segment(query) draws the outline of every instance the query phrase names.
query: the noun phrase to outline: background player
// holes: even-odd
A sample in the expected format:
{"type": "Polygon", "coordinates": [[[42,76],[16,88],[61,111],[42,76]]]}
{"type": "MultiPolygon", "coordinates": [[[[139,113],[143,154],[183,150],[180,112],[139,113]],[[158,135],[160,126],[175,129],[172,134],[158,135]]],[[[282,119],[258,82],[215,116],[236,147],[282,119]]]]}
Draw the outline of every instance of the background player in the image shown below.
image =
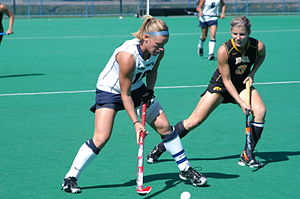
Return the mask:
{"type": "Polygon", "coordinates": [[[62,189],[67,192],[72,193],[80,193],[81,191],[77,184],[78,179],[83,170],[94,157],[100,152],[111,136],[114,120],[118,111],[125,109],[135,128],[137,141],[138,142],[139,133],[145,130],[142,124],[139,122],[137,113],[141,110],[134,110],[140,105],[142,101],[148,102],[149,107],[147,110],[147,123],[162,136],[163,144],[166,149],[173,157],[177,163],[180,171],[179,175],[181,179],[188,180],[195,186],[202,186],[206,184],[206,178],[192,168],[186,156],[179,137],[174,128],[170,126],[169,122],[159,102],[153,96],[153,90],[156,82],[157,72],[160,62],[164,55],[164,47],[169,38],[168,26],[161,20],[148,16],[138,31],[133,34],[136,38],[124,42],[121,46],[116,49],[98,78],[96,96],[96,103],[91,109],[95,114],[95,123],[94,136],[82,145],[77,154],[70,169],[64,178],[62,189]],[[146,86],[143,81],[144,77],[146,77],[146,86]]]}
{"type": "MultiPolygon", "coordinates": [[[[14,16],[12,12],[9,11],[9,10],[4,4],[0,3],[0,33],[4,33],[8,34],[8,35],[13,33],[14,16]],[[2,25],[3,16],[4,12],[9,18],[9,24],[8,28],[6,32],[4,32],[3,23],[2,25]]],[[[0,35],[0,44],[1,46],[1,42],[3,38],[3,35],[0,35]]]]}
{"type": "Polygon", "coordinates": [[[199,25],[201,29],[202,33],[200,37],[198,47],[198,51],[197,51],[200,56],[203,56],[204,43],[205,43],[207,37],[208,31],[209,29],[210,33],[210,40],[208,44],[208,60],[213,60],[215,59],[214,55],[214,51],[216,42],[216,35],[218,24],[218,17],[222,18],[221,19],[225,18],[226,5],[225,4],[224,0],[200,0],[197,5],[197,9],[199,14],[199,20],[200,24],[199,25]],[[221,10],[221,14],[219,14],[220,9],[221,10]]]}
{"type": "MultiPolygon", "coordinates": [[[[248,106],[245,101],[245,84],[248,79],[252,85],[254,78],[254,76],[257,71],[263,62],[265,58],[266,51],[263,42],[250,37],[249,36],[251,32],[251,25],[249,19],[244,16],[240,16],[233,19],[231,23],[231,38],[220,47],[218,51],[218,69],[215,71],[207,88],[191,115],[186,119],[176,124],[175,128],[180,137],[184,137],[190,131],[200,125],[210,114],[216,107],[222,103],[234,103],[239,105],[244,113],[251,109],[253,116],[251,124],[251,129],[250,140],[246,139],[245,149],[243,151],[240,157],[238,164],[242,166],[257,167],[261,167],[264,165],[254,158],[253,151],[261,136],[265,120],[266,109],[265,105],[258,92],[253,86],[251,88],[251,107],[248,106]],[[250,143],[250,149],[247,147],[250,143]]],[[[161,154],[165,151],[164,146],[160,143],[150,152],[147,158],[148,163],[156,163],[161,154]]]]}

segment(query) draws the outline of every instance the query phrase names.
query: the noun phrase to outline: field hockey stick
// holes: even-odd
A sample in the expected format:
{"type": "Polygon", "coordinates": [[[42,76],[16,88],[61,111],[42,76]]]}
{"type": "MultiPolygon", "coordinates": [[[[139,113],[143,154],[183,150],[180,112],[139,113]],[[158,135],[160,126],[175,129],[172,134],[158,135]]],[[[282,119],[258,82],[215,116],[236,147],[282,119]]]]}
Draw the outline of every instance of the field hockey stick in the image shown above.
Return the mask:
{"type": "MultiPolygon", "coordinates": [[[[200,13],[196,12],[185,10],[185,12],[187,15],[191,15],[198,16],[199,14],[200,13]]],[[[202,15],[204,16],[217,17],[219,18],[221,16],[217,15],[202,15]]]]}
{"type": "Polygon", "coordinates": [[[7,34],[3,32],[1,33],[0,34],[1,35],[7,35],[7,34]]]}
{"type": "Polygon", "coordinates": [[[191,15],[198,16],[198,12],[189,11],[185,9],[186,10],[184,10],[187,15],[191,15]]]}
{"type": "MultiPolygon", "coordinates": [[[[137,193],[141,195],[145,195],[149,193],[152,189],[151,185],[144,188],[143,189],[143,184],[144,168],[144,164],[143,160],[144,154],[144,140],[146,132],[145,131],[141,131],[139,135],[138,146],[139,144],[138,153],[138,162],[137,179],[136,181],[137,185],[136,189],[137,193]]],[[[146,118],[146,114],[147,104],[145,103],[143,104],[142,105],[142,124],[145,128],[146,118]]]]}
{"type": "MultiPolygon", "coordinates": [[[[251,126],[250,122],[251,122],[250,120],[251,110],[247,109],[246,112],[246,126],[245,130],[247,142],[247,147],[249,151],[253,151],[251,149],[251,136],[250,138],[251,134],[251,126]]],[[[250,107],[251,105],[251,95],[250,82],[248,79],[246,82],[246,105],[250,107]]]]}

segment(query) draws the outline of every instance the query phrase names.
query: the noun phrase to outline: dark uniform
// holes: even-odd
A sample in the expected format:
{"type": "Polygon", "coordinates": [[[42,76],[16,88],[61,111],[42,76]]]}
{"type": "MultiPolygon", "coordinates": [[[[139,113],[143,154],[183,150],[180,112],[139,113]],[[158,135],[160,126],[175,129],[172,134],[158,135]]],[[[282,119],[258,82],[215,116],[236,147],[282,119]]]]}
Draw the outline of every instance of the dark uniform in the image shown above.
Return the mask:
{"type": "MultiPolygon", "coordinates": [[[[0,11],[0,33],[2,33],[4,31],[2,23],[3,15],[2,11],[1,13],[0,11]]],[[[3,37],[3,36],[4,35],[0,35],[0,45],[3,37]]]]}
{"type": "MultiPolygon", "coordinates": [[[[238,50],[235,45],[233,39],[231,39],[223,44],[225,47],[229,58],[228,62],[230,69],[231,80],[236,89],[238,93],[245,89],[245,85],[243,82],[250,72],[252,66],[256,60],[258,56],[258,40],[250,37],[248,39],[247,49],[243,54],[238,50]]],[[[214,73],[206,90],[212,93],[220,93],[224,98],[223,103],[236,103],[233,97],[229,93],[225,87],[220,73],[218,68],[214,73]]]]}

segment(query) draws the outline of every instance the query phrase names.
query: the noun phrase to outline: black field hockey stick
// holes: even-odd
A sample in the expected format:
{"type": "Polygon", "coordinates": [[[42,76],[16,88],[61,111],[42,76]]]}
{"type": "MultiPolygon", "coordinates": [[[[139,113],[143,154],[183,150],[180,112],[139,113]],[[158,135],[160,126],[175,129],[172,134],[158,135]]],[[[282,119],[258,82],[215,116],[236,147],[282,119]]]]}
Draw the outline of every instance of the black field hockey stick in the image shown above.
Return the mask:
{"type": "MultiPolygon", "coordinates": [[[[246,111],[246,125],[245,129],[246,137],[246,147],[249,154],[248,154],[244,150],[243,155],[246,160],[255,160],[253,153],[254,148],[255,144],[255,141],[253,133],[251,129],[251,120],[250,115],[251,117],[252,111],[248,109],[246,111]]],[[[250,82],[251,81],[247,80],[246,85],[246,101],[245,101],[247,106],[251,107],[251,87],[250,82]]],[[[250,165],[250,167],[255,168],[259,168],[264,166],[264,164],[260,162],[256,162],[255,165],[250,165]]]]}
{"type": "MultiPolygon", "coordinates": [[[[251,117],[250,119],[251,114],[251,110],[249,109],[247,109],[246,112],[246,126],[245,130],[247,142],[247,147],[249,151],[252,151],[251,142],[252,141],[250,135],[251,137],[251,117]]],[[[248,79],[246,82],[246,105],[250,107],[251,105],[251,95],[250,82],[248,79]]]]}

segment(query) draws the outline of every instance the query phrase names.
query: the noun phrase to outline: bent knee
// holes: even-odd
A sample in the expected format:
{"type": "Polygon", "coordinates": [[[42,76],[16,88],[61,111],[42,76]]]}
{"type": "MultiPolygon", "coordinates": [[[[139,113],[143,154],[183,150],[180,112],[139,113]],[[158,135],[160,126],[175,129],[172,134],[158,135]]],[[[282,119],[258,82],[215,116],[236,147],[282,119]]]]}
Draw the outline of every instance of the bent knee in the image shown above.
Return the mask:
{"type": "Polygon", "coordinates": [[[172,131],[172,127],[168,125],[167,126],[159,127],[157,127],[157,132],[162,136],[164,136],[170,134],[172,131]]]}
{"type": "Polygon", "coordinates": [[[101,148],[107,143],[110,138],[110,134],[106,134],[95,131],[94,133],[93,140],[94,143],[97,148],[101,148]]]}
{"type": "Polygon", "coordinates": [[[260,121],[264,121],[266,114],[267,111],[265,106],[259,108],[253,112],[255,120],[260,121]]]}

